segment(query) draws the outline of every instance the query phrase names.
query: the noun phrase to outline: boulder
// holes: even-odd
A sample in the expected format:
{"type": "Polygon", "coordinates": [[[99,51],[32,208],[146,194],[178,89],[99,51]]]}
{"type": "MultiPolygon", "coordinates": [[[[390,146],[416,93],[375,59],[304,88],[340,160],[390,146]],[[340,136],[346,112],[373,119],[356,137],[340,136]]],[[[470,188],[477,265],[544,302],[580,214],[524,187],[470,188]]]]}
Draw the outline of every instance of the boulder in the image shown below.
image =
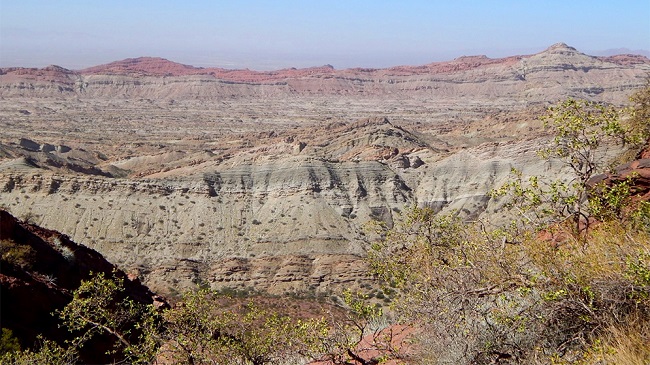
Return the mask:
{"type": "Polygon", "coordinates": [[[35,152],[39,151],[41,147],[40,144],[37,143],[29,139],[25,138],[21,138],[19,142],[20,147],[21,147],[27,150],[35,152]]]}

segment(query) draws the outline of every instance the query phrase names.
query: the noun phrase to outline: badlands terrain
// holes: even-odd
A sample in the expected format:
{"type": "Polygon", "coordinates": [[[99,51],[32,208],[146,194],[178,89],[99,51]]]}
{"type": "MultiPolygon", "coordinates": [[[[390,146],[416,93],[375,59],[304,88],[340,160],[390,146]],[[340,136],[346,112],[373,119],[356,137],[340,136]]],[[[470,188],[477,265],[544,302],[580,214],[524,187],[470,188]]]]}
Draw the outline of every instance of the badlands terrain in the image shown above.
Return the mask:
{"type": "Polygon", "coordinates": [[[325,295],[338,288],[361,285],[366,280],[364,263],[364,225],[374,218],[390,225],[403,209],[414,204],[431,206],[444,212],[456,211],[468,220],[496,221],[503,219],[498,202],[491,201],[486,193],[505,182],[512,166],[531,174],[555,173],[557,166],[543,163],[534,152],[549,139],[537,117],[553,103],[571,97],[624,105],[630,94],[644,85],[650,72],[650,59],[634,55],[592,57],[564,44],[556,44],[537,54],[495,59],[477,55],[419,66],[401,66],[384,69],[335,69],[331,66],[263,72],[192,67],[157,58],[129,59],[82,70],[68,70],[54,65],[42,69],[0,68],[0,205],[14,215],[68,235],[73,240],[93,248],[156,291],[169,294],[202,284],[215,288],[252,289],[273,294],[302,293],[325,295]]]}

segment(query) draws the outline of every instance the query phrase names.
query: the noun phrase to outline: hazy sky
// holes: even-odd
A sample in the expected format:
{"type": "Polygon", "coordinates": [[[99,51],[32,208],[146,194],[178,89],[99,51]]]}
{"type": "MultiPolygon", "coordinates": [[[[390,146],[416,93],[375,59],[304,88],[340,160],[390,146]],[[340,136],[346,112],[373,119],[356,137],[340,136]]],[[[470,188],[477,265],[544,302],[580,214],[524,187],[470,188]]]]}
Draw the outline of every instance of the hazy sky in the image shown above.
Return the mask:
{"type": "Polygon", "coordinates": [[[18,66],[41,67],[51,64],[76,69],[131,57],[156,56],[191,65],[257,69],[261,70],[331,64],[337,68],[354,67],[381,67],[406,64],[420,64],[451,59],[464,55],[485,54],[490,57],[536,53],[557,42],[564,42],[586,53],[594,53],[611,49],[650,50],[650,1],[646,0],[398,0],[393,1],[375,0],[247,0],[77,0],[0,0],[0,66],[18,66]]]}

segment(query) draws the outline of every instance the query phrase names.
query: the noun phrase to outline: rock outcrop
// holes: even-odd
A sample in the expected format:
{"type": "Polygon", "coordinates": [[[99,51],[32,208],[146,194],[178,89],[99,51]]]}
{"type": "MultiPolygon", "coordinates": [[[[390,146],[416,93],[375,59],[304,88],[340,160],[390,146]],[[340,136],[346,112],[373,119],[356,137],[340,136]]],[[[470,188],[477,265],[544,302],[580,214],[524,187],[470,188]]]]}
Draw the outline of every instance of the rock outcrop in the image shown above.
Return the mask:
{"type": "Polygon", "coordinates": [[[135,179],[118,179],[100,176],[72,175],[46,165],[25,170],[7,170],[0,176],[1,202],[18,215],[29,215],[42,225],[55,228],[96,249],[123,267],[138,270],[145,283],[158,291],[167,292],[203,284],[218,288],[254,288],[276,294],[307,291],[323,294],[337,288],[359,285],[369,278],[365,277],[363,225],[371,219],[381,220],[390,225],[398,212],[413,204],[428,205],[444,212],[456,211],[470,220],[493,211],[487,193],[504,182],[513,166],[531,174],[547,168],[535,155],[537,140],[502,145],[486,144],[452,153],[437,150],[406,129],[395,126],[385,118],[371,118],[328,129],[328,135],[309,138],[300,154],[293,153],[294,140],[278,137],[280,141],[236,153],[224,160],[215,155],[194,165],[167,169],[162,167],[175,158],[186,159],[184,155],[159,159],[140,157],[139,163],[130,160],[112,162],[122,168],[137,169],[140,163],[157,172],[135,179]]]}
{"type": "Polygon", "coordinates": [[[505,219],[498,205],[486,193],[505,182],[512,167],[537,175],[556,174],[559,166],[541,163],[535,152],[548,141],[537,116],[551,103],[570,96],[618,104],[626,103],[631,91],[644,85],[650,66],[650,60],[639,56],[590,57],[562,43],[537,54],[496,59],[476,55],[420,66],[338,70],[330,66],[265,72],[200,68],[154,58],[130,59],[79,71],[50,67],[43,69],[1,69],[0,96],[3,100],[0,143],[0,204],[14,214],[58,230],[100,252],[121,267],[134,271],[155,291],[172,292],[206,284],[214,288],[255,289],[278,294],[300,292],[322,294],[363,283],[366,279],[363,258],[365,251],[364,225],[373,218],[392,225],[399,212],[413,204],[426,205],[444,213],[457,212],[466,219],[505,219]]]}
{"type": "Polygon", "coordinates": [[[650,147],[646,146],[638,155],[639,158],[627,163],[616,166],[613,172],[609,173],[596,175],[589,179],[587,183],[591,189],[599,189],[604,186],[612,186],[626,182],[630,184],[631,189],[630,193],[632,198],[638,201],[650,201],[650,147]]]}

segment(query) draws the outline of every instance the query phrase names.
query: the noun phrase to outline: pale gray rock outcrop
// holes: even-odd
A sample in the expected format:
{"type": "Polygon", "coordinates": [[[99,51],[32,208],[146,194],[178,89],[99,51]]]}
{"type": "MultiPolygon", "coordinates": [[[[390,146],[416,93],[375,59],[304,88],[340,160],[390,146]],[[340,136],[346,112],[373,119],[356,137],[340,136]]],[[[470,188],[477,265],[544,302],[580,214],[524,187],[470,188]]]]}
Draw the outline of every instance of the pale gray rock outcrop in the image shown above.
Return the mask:
{"type": "MultiPolygon", "coordinates": [[[[335,162],[311,156],[295,156],[289,153],[281,158],[250,163],[245,152],[228,162],[193,166],[192,174],[167,172],[167,177],[135,180],[88,176],[63,175],[34,167],[29,173],[17,171],[0,175],[1,203],[20,217],[28,214],[40,225],[54,228],[70,235],[72,239],[94,248],[122,267],[138,271],[148,285],[163,291],[200,282],[216,287],[252,287],[278,294],[306,290],[322,293],[363,279],[364,224],[374,218],[392,224],[398,212],[414,204],[430,206],[442,212],[458,212],[467,219],[481,218],[492,208],[487,192],[504,182],[513,166],[530,173],[546,168],[537,160],[534,150],[535,140],[505,146],[485,145],[455,153],[441,159],[432,150],[420,148],[385,161],[383,156],[376,156],[376,160],[346,161],[335,162]],[[421,161],[419,168],[395,166],[403,160],[421,161]]],[[[413,140],[411,146],[419,146],[419,141],[413,140]]]]}
{"type": "Polygon", "coordinates": [[[74,240],[96,249],[111,261],[139,275],[152,289],[168,292],[206,284],[214,288],[255,288],[277,294],[299,291],[322,293],[359,284],[364,280],[365,224],[373,218],[392,225],[400,212],[415,204],[489,223],[507,219],[499,202],[489,199],[488,192],[506,182],[513,166],[527,174],[562,176],[557,165],[543,163],[534,153],[549,140],[529,114],[568,96],[619,104],[625,103],[631,90],[644,85],[650,65],[642,59],[624,63],[588,56],[560,43],[539,54],[494,60],[479,56],[420,66],[372,70],[320,68],[282,79],[251,73],[250,79],[236,81],[210,74],[188,74],[161,77],[148,74],[82,73],[56,68],[3,70],[0,76],[0,95],[7,104],[0,147],[0,204],[19,217],[27,217],[45,227],[63,232],[74,240]],[[36,121],[41,121],[39,134],[31,136],[36,121]]]}

